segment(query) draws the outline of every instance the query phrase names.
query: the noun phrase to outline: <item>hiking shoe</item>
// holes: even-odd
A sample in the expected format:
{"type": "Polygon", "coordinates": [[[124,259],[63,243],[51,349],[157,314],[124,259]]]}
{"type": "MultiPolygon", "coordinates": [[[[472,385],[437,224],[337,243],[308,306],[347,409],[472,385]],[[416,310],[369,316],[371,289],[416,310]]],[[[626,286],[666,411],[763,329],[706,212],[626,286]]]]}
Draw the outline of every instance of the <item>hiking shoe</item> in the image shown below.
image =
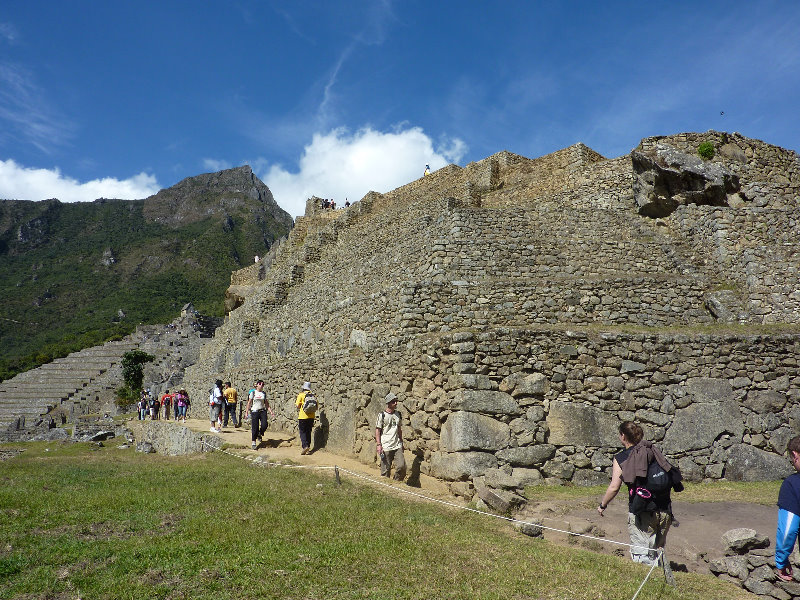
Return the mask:
{"type": "Polygon", "coordinates": [[[256,442],[252,442],[251,446],[253,450],[256,450],[257,446],[257,443],[256,442]]]}
{"type": "Polygon", "coordinates": [[[216,431],[215,427],[211,426],[213,427],[210,427],[210,432],[216,432],[216,431]]]}

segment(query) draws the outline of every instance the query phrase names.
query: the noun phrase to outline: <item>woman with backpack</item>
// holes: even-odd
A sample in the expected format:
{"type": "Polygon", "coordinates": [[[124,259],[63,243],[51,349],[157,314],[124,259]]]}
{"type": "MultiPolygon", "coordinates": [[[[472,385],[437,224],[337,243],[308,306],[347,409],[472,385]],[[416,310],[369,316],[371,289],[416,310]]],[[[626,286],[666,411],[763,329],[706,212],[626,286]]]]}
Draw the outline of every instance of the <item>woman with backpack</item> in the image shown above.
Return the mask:
{"type": "Polygon", "coordinates": [[[679,471],[669,463],[651,442],[642,440],[644,435],[641,426],[631,421],[625,421],[619,427],[619,438],[625,448],[614,456],[612,463],[612,479],[597,509],[602,517],[608,505],[616,496],[624,481],[628,489],[629,505],[628,526],[631,542],[630,554],[633,561],[649,565],[655,564],[658,549],[665,546],[667,533],[672,522],[670,488],[674,485],[678,492],[681,488],[679,471]],[[652,479],[666,479],[666,490],[662,483],[649,485],[656,491],[648,490],[648,483],[652,479]]]}
{"type": "Polygon", "coordinates": [[[297,397],[296,402],[296,406],[298,410],[298,428],[302,445],[301,455],[305,455],[311,453],[311,437],[315,415],[318,405],[317,401],[312,391],[310,382],[306,381],[303,385],[301,393],[297,397]]]}
{"type": "Polygon", "coordinates": [[[210,430],[211,432],[220,433],[222,428],[217,423],[221,415],[222,406],[224,401],[223,384],[222,380],[217,379],[210,393],[209,401],[210,411],[210,421],[211,425],[210,430]]]}

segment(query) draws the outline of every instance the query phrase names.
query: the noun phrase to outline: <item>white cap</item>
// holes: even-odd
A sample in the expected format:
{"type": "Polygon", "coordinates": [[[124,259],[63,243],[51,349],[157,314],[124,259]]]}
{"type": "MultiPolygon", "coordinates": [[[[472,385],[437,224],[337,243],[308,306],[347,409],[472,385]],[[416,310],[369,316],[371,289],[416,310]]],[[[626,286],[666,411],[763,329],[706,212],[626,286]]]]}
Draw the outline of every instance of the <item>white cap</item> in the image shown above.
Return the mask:
{"type": "Polygon", "coordinates": [[[311,390],[311,386],[310,382],[307,381],[303,383],[303,385],[302,389],[305,390],[309,391],[311,390]]]}

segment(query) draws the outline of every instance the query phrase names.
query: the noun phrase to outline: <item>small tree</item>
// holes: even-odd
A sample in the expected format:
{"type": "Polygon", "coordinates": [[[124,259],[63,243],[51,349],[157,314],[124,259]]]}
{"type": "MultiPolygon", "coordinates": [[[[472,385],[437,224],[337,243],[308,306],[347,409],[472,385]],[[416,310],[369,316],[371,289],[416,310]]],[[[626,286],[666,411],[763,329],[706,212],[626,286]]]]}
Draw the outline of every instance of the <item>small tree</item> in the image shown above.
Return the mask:
{"type": "Polygon", "coordinates": [[[697,149],[698,155],[705,160],[709,160],[714,157],[715,152],[714,145],[708,141],[700,143],[697,149]]]}
{"type": "Polygon", "coordinates": [[[134,350],[124,353],[122,363],[123,378],[127,387],[132,390],[140,390],[142,386],[143,376],[143,364],[154,360],[156,357],[141,350],[134,350]]]}
{"type": "Polygon", "coordinates": [[[153,361],[156,357],[140,350],[132,350],[124,354],[122,358],[122,369],[125,385],[117,389],[117,405],[124,408],[136,402],[141,391],[143,379],[143,367],[144,363],[153,361]]]}

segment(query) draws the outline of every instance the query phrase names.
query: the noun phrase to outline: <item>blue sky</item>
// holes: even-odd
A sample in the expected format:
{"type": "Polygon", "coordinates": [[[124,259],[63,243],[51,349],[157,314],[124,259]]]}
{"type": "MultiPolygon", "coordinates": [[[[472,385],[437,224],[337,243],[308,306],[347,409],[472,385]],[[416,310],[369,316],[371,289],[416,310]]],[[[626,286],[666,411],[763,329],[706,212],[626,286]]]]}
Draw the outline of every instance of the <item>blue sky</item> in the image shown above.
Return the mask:
{"type": "Polygon", "coordinates": [[[27,0],[0,6],[0,198],[90,201],[98,197],[142,198],[192,175],[247,164],[270,186],[279,204],[294,216],[301,215],[308,195],[356,200],[372,189],[383,193],[419,177],[428,162],[434,170],[452,162],[463,166],[504,149],[534,158],[581,141],[609,158],[626,154],[645,136],[712,129],[739,133],[800,151],[800,2],[794,0],[674,2],[394,1],[175,1],[63,2],[27,0]]]}

